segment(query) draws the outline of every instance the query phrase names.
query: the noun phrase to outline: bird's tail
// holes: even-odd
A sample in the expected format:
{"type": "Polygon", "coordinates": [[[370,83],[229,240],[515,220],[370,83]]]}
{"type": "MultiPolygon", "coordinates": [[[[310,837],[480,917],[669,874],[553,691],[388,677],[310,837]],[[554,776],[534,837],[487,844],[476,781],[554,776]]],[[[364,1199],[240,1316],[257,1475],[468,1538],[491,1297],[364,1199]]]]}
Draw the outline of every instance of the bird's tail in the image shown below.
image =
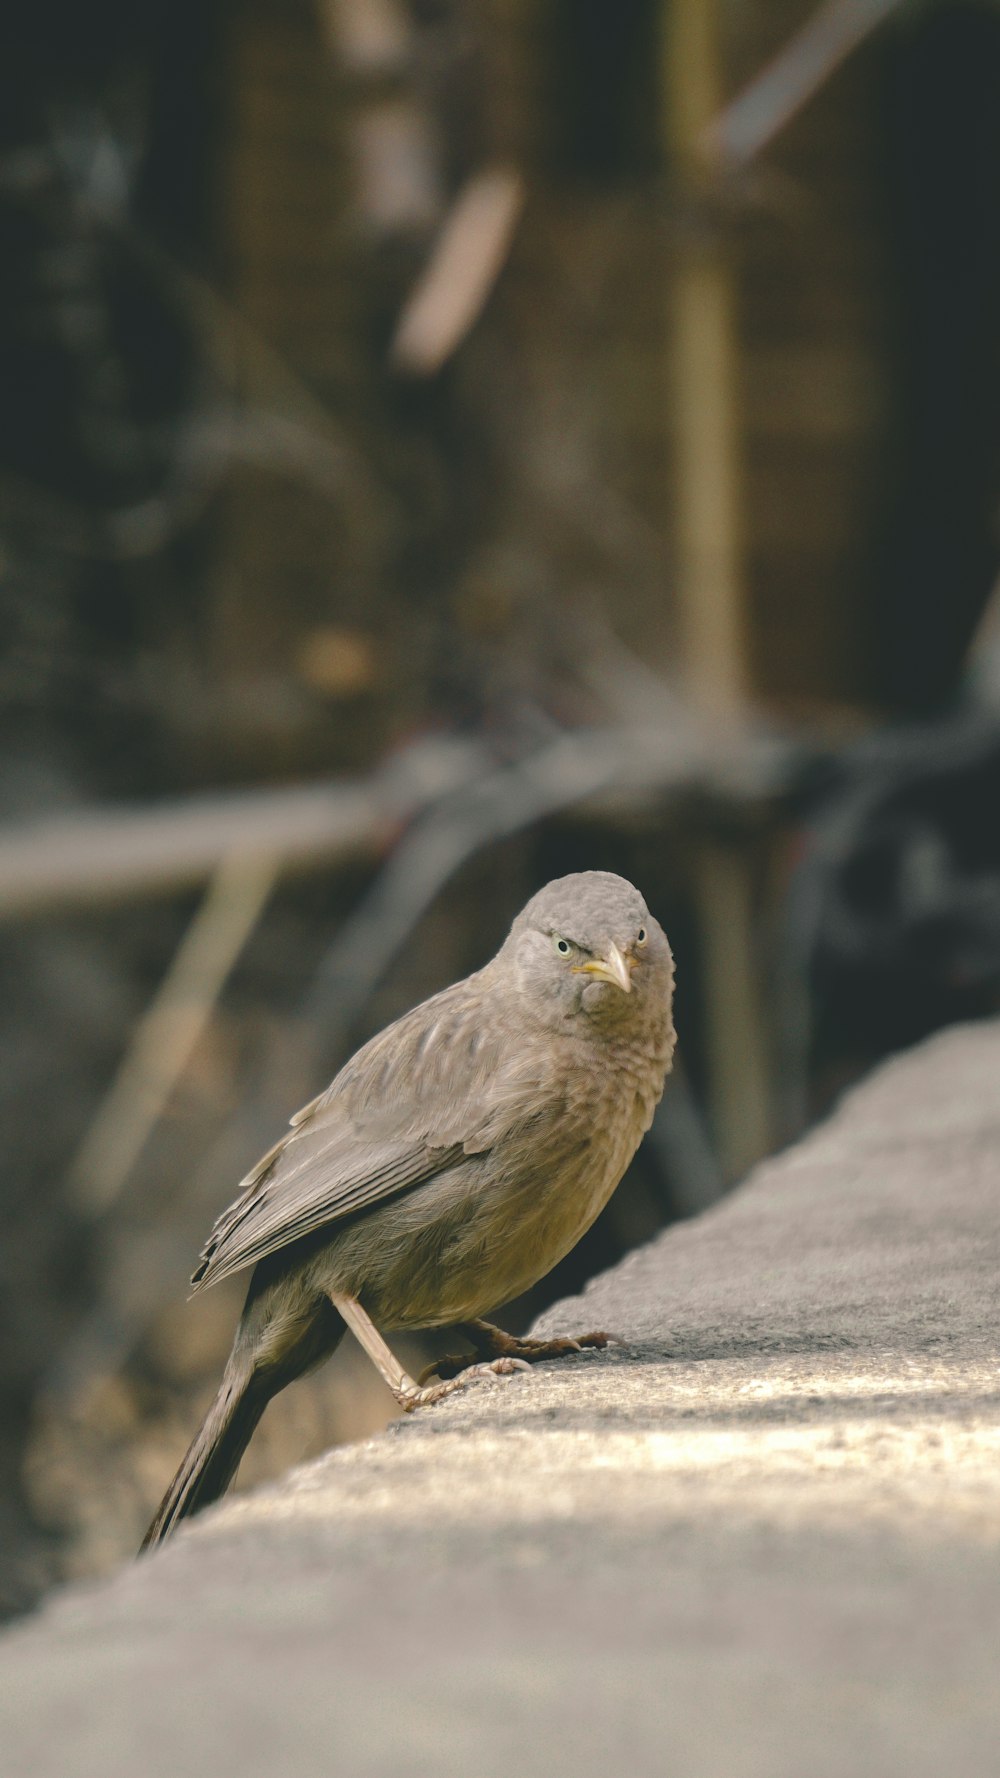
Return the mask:
{"type": "Polygon", "coordinates": [[[345,1332],[345,1324],[328,1297],[289,1290],[280,1273],[276,1282],[260,1264],[254,1273],[232,1352],[217,1396],[180,1465],[143,1540],[140,1553],[161,1543],[181,1520],[211,1504],[228,1489],[263,1412],[274,1395],[331,1355],[345,1332]]]}
{"type": "Polygon", "coordinates": [[[201,1427],[187,1451],[142,1542],[141,1552],[156,1546],[168,1536],[179,1521],[215,1501],[227,1490],[273,1391],[263,1389],[249,1366],[241,1375],[230,1367],[201,1427]]]}

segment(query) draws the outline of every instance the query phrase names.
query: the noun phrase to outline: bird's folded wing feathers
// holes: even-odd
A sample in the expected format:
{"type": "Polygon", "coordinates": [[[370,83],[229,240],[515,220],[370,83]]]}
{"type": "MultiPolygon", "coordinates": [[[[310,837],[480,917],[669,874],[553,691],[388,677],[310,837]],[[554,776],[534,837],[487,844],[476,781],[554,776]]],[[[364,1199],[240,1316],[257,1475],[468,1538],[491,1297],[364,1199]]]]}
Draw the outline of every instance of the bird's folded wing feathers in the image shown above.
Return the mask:
{"type": "Polygon", "coordinates": [[[327,1225],[379,1203],[492,1146],[506,1130],[529,1119],[538,1102],[538,1066],[528,1068],[504,1040],[502,1020],[486,1018],[472,978],[426,1003],[381,1033],[353,1057],[327,1090],[292,1118],[290,1130],[246,1176],[236,1200],[216,1222],[191,1281],[198,1290],[327,1225]]]}
{"type": "Polygon", "coordinates": [[[321,1129],[313,1132],[303,1151],[282,1143],[265,1182],[244,1195],[218,1220],[191,1281],[198,1288],[214,1283],[327,1224],[388,1198],[443,1169],[463,1155],[461,1144],[439,1149],[424,1143],[399,1143],[375,1147],[349,1132],[332,1133],[321,1129]]]}

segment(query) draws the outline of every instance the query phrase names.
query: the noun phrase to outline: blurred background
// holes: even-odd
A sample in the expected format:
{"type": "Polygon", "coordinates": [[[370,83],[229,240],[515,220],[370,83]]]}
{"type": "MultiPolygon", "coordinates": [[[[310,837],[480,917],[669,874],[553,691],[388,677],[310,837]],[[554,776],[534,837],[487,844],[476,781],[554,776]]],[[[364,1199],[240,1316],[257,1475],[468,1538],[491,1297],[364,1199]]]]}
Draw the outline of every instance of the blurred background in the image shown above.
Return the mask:
{"type": "MultiPolygon", "coordinates": [[[[1000,1009],[1000,8],[990,0],[159,0],[38,0],[0,23],[0,1087],[6,1136],[0,1187],[0,1603],[13,1613],[60,1579],[99,1572],[131,1553],[215,1385],[241,1302],[239,1279],[186,1304],[186,1279],[209,1227],[247,1168],[360,1041],[422,997],[487,959],[528,894],[562,870],[612,867],[637,881],[670,934],[678,961],[679,1067],[640,1159],[592,1233],[538,1292],[503,1315],[512,1329],[669,1222],[709,1205],[763,1153],[797,1134],[874,1060],[944,1024],[1000,1009]]],[[[349,1340],[328,1369],[279,1398],[252,1444],[242,1483],[385,1424],[394,1404],[349,1340]]]]}

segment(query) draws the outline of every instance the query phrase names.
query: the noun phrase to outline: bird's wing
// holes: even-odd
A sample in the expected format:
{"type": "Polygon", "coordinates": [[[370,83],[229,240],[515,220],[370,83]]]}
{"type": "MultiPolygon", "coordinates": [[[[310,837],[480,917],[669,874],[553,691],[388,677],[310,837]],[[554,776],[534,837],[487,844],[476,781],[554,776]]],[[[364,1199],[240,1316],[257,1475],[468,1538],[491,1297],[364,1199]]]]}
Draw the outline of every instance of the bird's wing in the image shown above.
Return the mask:
{"type": "Polygon", "coordinates": [[[378,1035],[349,1061],[327,1090],[292,1118],[289,1131],[243,1180],[238,1197],[216,1222],[191,1281],[197,1290],[246,1267],[327,1224],[385,1200],[450,1167],[467,1155],[486,1151],[507,1129],[529,1121],[539,1102],[539,1067],[530,1067],[503,1033],[503,1020],[486,1014],[475,976],[428,1001],[378,1035]]]}

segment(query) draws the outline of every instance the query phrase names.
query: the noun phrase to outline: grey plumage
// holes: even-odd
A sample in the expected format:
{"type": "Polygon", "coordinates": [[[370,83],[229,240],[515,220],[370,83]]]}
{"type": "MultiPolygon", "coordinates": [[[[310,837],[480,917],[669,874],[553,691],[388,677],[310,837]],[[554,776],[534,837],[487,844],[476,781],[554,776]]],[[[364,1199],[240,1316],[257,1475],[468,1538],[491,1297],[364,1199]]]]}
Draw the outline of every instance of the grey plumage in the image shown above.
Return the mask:
{"type": "MultiPolygon", "coordinates": [[[[428,1000],[364,1045],[244,1180],[236,1201],[216,1222],[193,1279],[196,1290],[253,1264],[248,1298],[219,1395],[147,1534],[147,1545],[226,1488],[268,1398],[331,1352],[344,1331],[337,1301],[381,1330],[464,1324],[482,1330],[481,1313],[527,1290],[569,1251],[608,1200],[651,1120],[673,1057],[672,959],[665,936],[633,886],[610,873],[585,872],[551,882],[527,904],[496,957],[481,970],[428,1000]]],[[[401,1371],[397,1398],[409,1406],[455,1385],[420,1392],[401,1371]]],[[[526,1357],[542,1355],[509,1340],[526,1357]]]]}

